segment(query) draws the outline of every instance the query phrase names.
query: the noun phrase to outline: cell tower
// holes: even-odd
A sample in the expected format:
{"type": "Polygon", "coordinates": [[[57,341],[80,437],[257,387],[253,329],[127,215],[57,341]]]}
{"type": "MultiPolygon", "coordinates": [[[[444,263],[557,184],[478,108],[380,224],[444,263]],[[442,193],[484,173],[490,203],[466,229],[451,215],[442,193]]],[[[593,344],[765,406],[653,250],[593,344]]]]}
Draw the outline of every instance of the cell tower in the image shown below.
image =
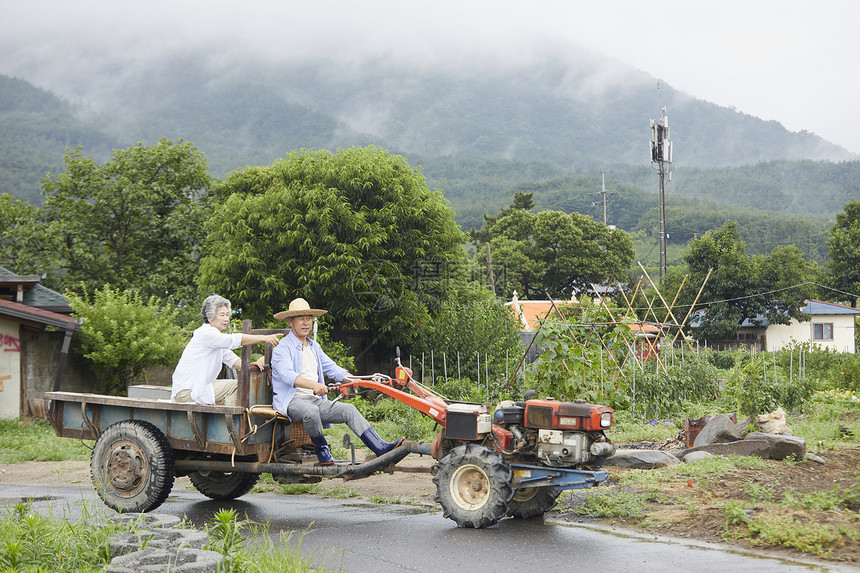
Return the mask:
{"type": "MultiPolygon", "coordinates": [[[[659,165],[659,222],[660,260],[660,276],[661,282],[666,273],[666,241],[667,237],[665,215],[665,197],[666,163],[672,164],[672,143],[669,137],[668,119],[666,115],[666,107],[661,108],[662,116],[660,120],[651,120],[651,162],[659,165]]],[[[671,182],[671,171],[667,177],[671,182]]]]}

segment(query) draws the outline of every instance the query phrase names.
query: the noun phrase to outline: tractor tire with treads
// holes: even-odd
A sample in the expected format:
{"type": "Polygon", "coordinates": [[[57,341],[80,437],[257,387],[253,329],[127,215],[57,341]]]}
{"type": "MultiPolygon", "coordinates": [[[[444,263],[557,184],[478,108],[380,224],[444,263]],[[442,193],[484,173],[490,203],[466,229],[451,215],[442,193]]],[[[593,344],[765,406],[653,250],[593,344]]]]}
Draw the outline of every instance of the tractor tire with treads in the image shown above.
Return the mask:
{"type": "Polygon", "coordinates": [[[91,457],[91,476],[96,491],[107,506],[119,512],[148,512],[160,506],[168,496],[174,484],[174,454],[169,442],[162,432],[151,423],[141,420],[124,420],[115,423],[104,430],[95,442],[91,457]]]}
{"type": "Polygon", "coordinates": [[[482,528],[494,525],[506,515],[513,493],[511,485],[513,474],[509,466],[505,463],[500,455],[482,446],[474,444],[465,444],[455,448],[439,462],[439,470],[432,480],[438,489],[435,499],[442,506],[444,517],[451,519],[460,527],[482,528]]]}
{"type": "Polygon", "coordinates": [[[188,476],[193,485],[200,493],[214,500],[232,500],[238,498],[247,493],[252,489],[259,479],[260,475],[256,473],[230,472],[208,471],[210,472],[191,472],[188,476]]]}
{"type": "Polygon", "coordinates": [[[554,507],[556,500],[562,491],[552,487],[530,487],[521,489],[515,491],[509,506],[507,514],[516,518],[525,519],[529,519],[541,516],[554,507]]]}

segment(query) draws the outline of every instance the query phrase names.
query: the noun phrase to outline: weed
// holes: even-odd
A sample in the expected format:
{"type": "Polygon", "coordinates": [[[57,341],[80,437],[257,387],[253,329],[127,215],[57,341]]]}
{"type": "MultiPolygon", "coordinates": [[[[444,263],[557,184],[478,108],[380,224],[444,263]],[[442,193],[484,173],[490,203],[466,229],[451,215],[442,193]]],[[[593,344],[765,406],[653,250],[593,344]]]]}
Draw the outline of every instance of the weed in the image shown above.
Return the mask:
{"type": "Polygon", "coordinates": [[[605,518],[625,518],[636,519],[643,516],[645,499],[640,495],[623,492],[589,492],[580,503],[572,510],[578,515],[605,518]]]}
{"type": "Polygon", "coordinates": [[[754,482],[745,484],[744,489],[750,499],[754,504],[762,502],[770,502],[775,498],[770,488],[754,482]]]}
{"type": "Polygon", "coordinates": [[[733,500],[726,503],[723,508],[723,513],[726,520],[727,524],[732,525],[745,524],[750,522],[748,511],[744,506],[743,502],[734,500],[733,500]]]}
{"type": "Polygon", "coordinates": [[[804,523],[790,517],[777,516],[773,517],[760,517],[746,521],[746,528],[729,534],[729,536],[737,539],[742,538],[753,546],[774,545],[793,548],[806,553],[814,554],[820,557],[828,557],[832,552],[833,547],[842,541],[843,536],[851,535],[846,528],[826,524],[804,523]]]}

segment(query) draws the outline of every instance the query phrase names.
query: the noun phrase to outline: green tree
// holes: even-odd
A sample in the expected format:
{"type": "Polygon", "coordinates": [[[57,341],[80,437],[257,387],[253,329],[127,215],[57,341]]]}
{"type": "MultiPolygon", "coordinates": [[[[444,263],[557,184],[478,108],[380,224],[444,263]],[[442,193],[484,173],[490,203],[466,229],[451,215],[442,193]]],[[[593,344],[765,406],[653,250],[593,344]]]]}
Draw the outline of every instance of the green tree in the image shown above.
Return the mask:
{"type": "Polygon", "coordinates": [[[66,270],[68,285],[83,283],[91,291],[109,283],[121,289],[135,289],[144,294],[187,301],[195,298],[194,278],[198,263],[198,248],[203,236],[203,225],[207,212],[200,199],[204,197],[211,182],[204,155],[191,143],[163,139],[153,146],[139,144],[123,150],[116,150],[103,165],[81,154],[81,149],[67,150],[65,157],[65,172],[55,176],[49,174],[41,181],[45,197],[44,208],[53,233],[62,244],[62,263],[66,270]]]}
{"type": "MultiPolygon", "coordinates": [[[[806,262],[797,247],[789,246],[774,249],[768,256],[752,258],[747,255],[745,244],[739,238],[737,222],[727,221],[719,228],[691,240],[685,257],[689,270],[689,276],[680,299],[680,305],[691,304],[696,293],[711,272],[699,299],[699,306],[708,309],[699,317],[699,324],[695,334],[697,338],[711,340],[733,340],[745,320],[756,321],[766,320],[775,324],[787,324],[792,317],[802,321],[807,318],[800,310],[814,289],[818,266],[806,262]]],[[[681,273],[674,273],[663,282],[667,292],[675,292],[680,281],[681,273]]]]}
{"type": "MultiPolygon", "coordinates": [[[[56,269],[57,265],[56,254],[59,246],[55,236],[50,233],[39,209],[28,202],[19,201],[8,194],[0,195],[0,265],[17,274],[41,274],[56,269]]],[[[58,277],[51,275],[50,280],[43,282],[49,286],[59,286],[58,277]]]]}
{"type": "Polygon", "coordinates": [[[337,151],[295,151],[268,167],[253,167],[233,173],[215,191],[224,203],[207,224],[208,237],[200,272],[200,289],[227,295],[244,316],[259,324],[271,321],[272,313],[285,309],[294,297],[304,297],[312,304],[326,307],[337,328],[367,329],[386,334],[386,339],[405,343],[429,323],[429,316],[447,296],[447,283],[462,271],[465,258],[462,247],[465,236],[454,223],[453,214],[440,192],[429,190],[423,177],[403,159],[374,146],[337,151]]]}
{"type": "MultiPolygon", "coordinates": [[[[553,297],[567,296],[572,292],[588,290],[592,283],[625,282],[634,253],[632,240],[626,232],[608,227],[584,215],[557,211],[544,211],[532,213],[524,208],[516,208],[516,203],[504,216],[488,219],[489,227],[481,230],[489,236],[494,275],[506,280],[504,284],[497,284],[497,290],[507,297],[515,290],[524,298],[546,298],[545,290],[553,297]]],[[[485,255],[479,244],[475,259],[483,264],[485,255]]]]}
{"type": "Polygon", "coordinates": [[[176,365],[188,338],[179,331],[174,322],[178,312],[175,308],[164,308],[155,297],[144,299],[139,293],[124,291],[106,286],[94,291],[91,296],[86,289],[65,292],[76,317],[83,319],[79,333],[83,356],[91,361],[97,374],[101,377],[103,390],[112,394],[125,394],[129,383],[137,380],[147,367],[176,365]]]}
{"type": "Polygon", "coordinates": [[[836,214],[836,222],[832,228],[827,242],[830,256],[828,267],[831,284],[852,298],[852,303],[856,308],[858,296],[860,298],[860,202],[852,200],[844,205],[843,212],[836,214]]]}

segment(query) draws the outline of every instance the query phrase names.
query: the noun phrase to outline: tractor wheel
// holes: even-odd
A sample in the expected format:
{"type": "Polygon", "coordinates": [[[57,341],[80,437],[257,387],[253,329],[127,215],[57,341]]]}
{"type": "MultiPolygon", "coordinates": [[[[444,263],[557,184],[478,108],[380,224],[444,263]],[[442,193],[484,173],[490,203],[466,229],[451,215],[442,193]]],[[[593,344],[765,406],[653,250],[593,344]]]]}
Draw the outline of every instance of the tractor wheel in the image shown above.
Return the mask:
{"type": "Polygon", "coordinates": [[[455,448],[439,462],[439,470],[432,480],[438,486],[435,501],[441,504],[444,517],[451,519],[460,527],[482,528],[494,525],[506,515],[513,493],[511,484],[513,473],[500,455],[482,446],[474,444],[465,444],[455,448]]]}
{"type": "Polygon", "coordinates": [[[155,509],[165,501],[174,484],[174,454],[169,442],[159,429],[150,423],[142,420],[124,420],[111,425],[101,434],[95,443],[91,457],[91,476],[96,491],[107,506],[119,512],[146,512],[155,509]]]}
{"type": "Polygon", "coordinates": [[[249,492],[257,482],[260,476],[255,473],[210,471],[206,472],[195,472],[189,473],[189,478],[195,488],[204,495],[215,500],[233,500],[249,492]]]}
{"type": "Polygon", "coordinates": [[[529,519],[541,516],[554,507],[557,498],[562,491],[551,487],[529,487],[516,490],[512,499],[509,505],[508,515],[516,518],[525,519],[529,519]]]}

